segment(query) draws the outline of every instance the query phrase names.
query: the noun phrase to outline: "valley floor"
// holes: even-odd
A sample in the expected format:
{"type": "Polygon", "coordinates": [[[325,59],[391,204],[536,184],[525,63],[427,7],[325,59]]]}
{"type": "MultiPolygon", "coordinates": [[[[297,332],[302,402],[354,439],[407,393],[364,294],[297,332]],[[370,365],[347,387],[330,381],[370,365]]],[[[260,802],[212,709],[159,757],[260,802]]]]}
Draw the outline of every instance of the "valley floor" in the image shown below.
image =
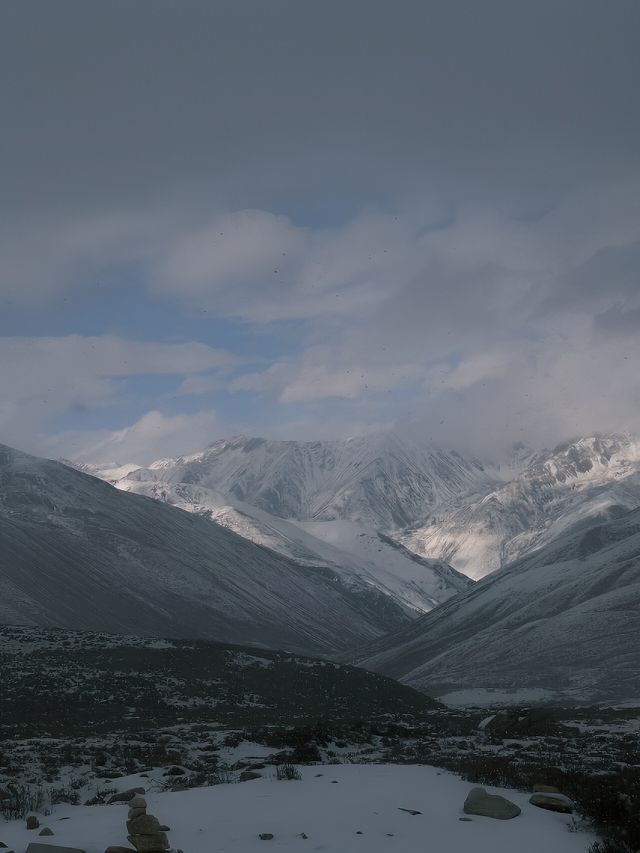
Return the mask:
{"type": "MultiPolygon", "coordinates": [[[[464,800],[472,785],[451,773],[424,765],[403,766],[386,764],[344,765],[308,765],[300,768],[302,780],[278,781],[274,771],[265,777],[240,784],[226,784],[175,792],[147,792],[148,811],[170,826],[169,839],[173,847],[189,853],[249,853],[266,850],[383,853],[463,853],[472,849],[476,853],[540,853],[541,849],[561,853],[585,853],[595,837],[575,825],[570,816],[545,811],[528,804],[528,794],[488,787],[491,793],[502,793],[522,808],[520,817],[505,822],[476,816],[462,822],[464,800]],[[262,841],[259,833],[272,833],[274,839],[262,841]],[[418,810],[421,814],[413,815],[400,809],[418,810]]],[[[41,826],[47,825],[56,833],[52,839],[39,839],[36,831],[27,831],[23,820],[0,824],[0,840],[18,853],[22,853],[30,841],[44,841],[79,848],[89,853],[102,853],[108,845],[126,845],[126,806],[122,804],[86,806],[58,804],[49,816],[40,818],[41,826]]],[[[133,776],[116,780],[119,791],[135,785],[149,783],[148,779],[133,776]]]]}

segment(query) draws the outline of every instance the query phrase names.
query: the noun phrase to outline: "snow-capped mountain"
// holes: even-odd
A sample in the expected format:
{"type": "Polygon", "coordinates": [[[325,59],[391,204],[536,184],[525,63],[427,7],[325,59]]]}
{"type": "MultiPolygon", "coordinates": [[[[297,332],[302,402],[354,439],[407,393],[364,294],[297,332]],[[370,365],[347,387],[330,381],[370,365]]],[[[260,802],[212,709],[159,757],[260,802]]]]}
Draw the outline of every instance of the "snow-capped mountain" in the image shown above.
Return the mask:
{"type": "MultiPolygon", "coordinates": [[[[186,484],[208,488],[279,517],[307,521],[346,520],[355,521],[383,530],[399,529],[423,520],[429,510],[495,481],[478,462],[465,459],[457,453],[429,448],[391,432],[337,441],[298,442],[239,437],[217,441],[200,453],[178,458],[159,460],[143,470],[129,472],[126,479],[186,484]]],[[[86,466],[86,470],[114,480],[103,468],[86,466]]]]}
{"type": "Polygon", "coordinates": [[[542,697],[584,700],[640,698],[640,508],[612,521],[562,533],[552,542],[479,582],[471,589],[403,628],[394,636],[377,641],[360,662],[367,667],[394,677],[441,698],[458,691],[514,691],[515,701],[535,688],[542,697]]]}
{"type": "Polygon", "coordinates": [[[470,577],[479,578],[545,544],[572,527],[613,518],[640,505],[640,443],[628,436],[601,436],[583,438],[532,456],[522,471],[510,481],[461,503],[438,507],[423,524],[409,529],[398,538],[412,551],[447,561],[470,577]]]}
{"type": "MultiPolygon", "coordinates": [[[[406,547],[392,556],[383,548],[383,571],[391,562],[394,574],[412,579],[415,566],[398,564],[398,554],[411,552],[434,561],[448,564],[471,578],[479,578],[552,540],[571,526],[605,520],[640,505],[640,443],[628,436],[592,436],[573,441],[550,451],[537,452],[518,444],[502,460],[481,462],[467,459],[452,451],[439,450],[403,435],[388,433],[337,442],[279,442],[239,437],[218,441],[201,453],[156,462],[146,468],[119,465],[85,468],[122,488],[159,497],[188,509],[207,512],[241,534],[292,556],[291,551],[272,532],[258,531],[264,520],[249,522],[254,507],[271,515],[266,527],[277,528],[279,517],[302,523],[305,532],[353,554],[353,545],[373,541],[376,547],[354,550],[362,558],[377,554],[379,533],[406,547]]],[[[432,606],[429,600],[445,601],[449,584],[443,596],[428,589],[423,610],[432,606]]],[[[343,555],[338,564],[350,563],[343,555]]]]}
{"type": "Polygon", "coordinates": [[[306,566],[253,543],[208,520],[145,497],[120,491],[108,484],[57,462],[40,459],[0,445],[0,623],[167,636],[199,637],[227,642],[258,644],[327,655],[374,638],[408,620],[405,610],[389,596],[359,577],[341,575],[326,565],[306,566]]]}
{"type": "Polygon", "coordinates": [[[160,500],[210,519],[257,544],[275,551],[306,567],[320,567],[333,573],[347,584],[375,589],[403,608],[409,616],[415,617],[470,586],[471,581],[441,561],[431,560],[409,552],[401,545],[365,525],[349,521],[321,522],[292,522],[272,515],[258,508],[198,485],[157,481],[153,475],[149,481],[144,479],[145,469],[139,469],[133,477],[125,476],[113,482],[118,488],[160,500]]]}

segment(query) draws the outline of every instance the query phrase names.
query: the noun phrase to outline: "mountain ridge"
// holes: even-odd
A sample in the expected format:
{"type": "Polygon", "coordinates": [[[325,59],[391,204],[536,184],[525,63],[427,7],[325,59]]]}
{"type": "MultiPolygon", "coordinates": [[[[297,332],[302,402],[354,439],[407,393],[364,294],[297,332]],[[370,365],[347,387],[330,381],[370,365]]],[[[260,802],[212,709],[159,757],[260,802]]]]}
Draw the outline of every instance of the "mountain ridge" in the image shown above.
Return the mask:
{"type": "Polygon", "coordinates": [[[0,607],[0,622],[168,636],[200,637],[219,641],[257,644],[328,655],[404,623],[409,617],[395,602],[364,582],[346,582],[325,566],[304,567],[207,520],[143,496],[118,491],[105,482],[64,465],[0,446],[0,572],[4,594],[0,607]]]}
{"type": "Polygon", "coordinates": [[[553,697],[567,699],[627,699],[640,697],[640,671],[636,662],[640,659],[640,509],[635,509],[615,520],[581,530],[570,530],[536,551],[482,579],[476,586],[392,635],[375,642],[358,660],[360,664],[441,698],[454,691],[540,689],[553,697]]]}
{"type": "Polygon", "coordinates": [[[204,451],[186,456],[159,460],[146,467],[84,466],[122,488],[144,491],[195,488],[209,489],[232,501],[255,507],[273,516],[305,524],[349,521],[392,538],[412,553],[447,564],[475,580],[546,543],[570,526],[605,520],[640,505],[640,442],[626,434],[594,435],[563,442],[552,450],[536,451],[517,443],[503,459],[482,461],[428,445],[390,432],[341,441],[323,442],[274,441],[238,436],[213,442],[204,451]]]}

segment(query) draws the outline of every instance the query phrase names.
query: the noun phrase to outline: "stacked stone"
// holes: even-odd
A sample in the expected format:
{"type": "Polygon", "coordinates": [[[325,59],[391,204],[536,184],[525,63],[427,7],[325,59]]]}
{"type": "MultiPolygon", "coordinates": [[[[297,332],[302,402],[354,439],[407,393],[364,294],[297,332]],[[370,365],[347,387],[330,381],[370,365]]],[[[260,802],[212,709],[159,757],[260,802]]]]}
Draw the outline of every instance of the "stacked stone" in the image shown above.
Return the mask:
{"type": "Polygon", "coordinates": [[[129,801],[129,808],[127,824],[128,836],[129,841],[139,853],[163,853],[170,848],[166,833],[169,828],[161,824],[155,816],[148,814],[146,810],[147,806],[146,800],[141,796],[137,796],[129,801]]]}

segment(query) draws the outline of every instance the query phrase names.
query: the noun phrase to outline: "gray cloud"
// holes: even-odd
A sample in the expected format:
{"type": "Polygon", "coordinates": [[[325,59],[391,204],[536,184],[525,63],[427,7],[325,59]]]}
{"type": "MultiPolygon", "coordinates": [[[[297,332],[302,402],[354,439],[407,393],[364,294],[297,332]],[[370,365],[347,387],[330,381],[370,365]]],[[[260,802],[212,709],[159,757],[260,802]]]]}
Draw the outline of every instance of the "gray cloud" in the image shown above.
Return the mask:
{"type": "Polygon", "coordinates": [[[129,341],[109,336],[86,337],[72,335],[63,337],[0,337],[0,431],[4,440],[30,450],[44,450],[43,431],[57,415],[70,411],[104,409],[118,400],[127,377],[150,376],[200,377],[224,368],[235,361],[230,354],[198,343],[174,344],[129,341]]]}
{"type": "Polygon", "coordinates": [[[24,216],[118,210],[177,197],[221,202],[222,207],[272,206],[273,197],[325,190],[391,192],[429,185],[445,192],[486,193],[528,211],[533,196],[551,195],[592,173],[624,172],[637,159],[640,118],[635,108],[639,63],[636,40],[640,11],[634,0],[621,0],[607,7],[596,1],[453,0],[400,0],[392,9],[382,0],[312,3],[293,0],[221,0],[217,3],[115,0],[107,4],[62,0],[54,4],[28,0],[1,7],[0,75],[3,133],[0,143],[5,211],[24,216]]]}
{"type": "Polygon", "coordinates": [[[190,415],[166,416],[152,409],[132,424],[120,430],[67,431],[50,436],[42,444],[42,452],[50,456],[67,458],[80,462],[109,464],[122,462],[143,465],[150,463],[162,455],[173,456],[198,451],[208,444],[221,428],[214,411],[205,411],[190,415]]]}
{"type": "MultiPolygon", "coordinates": [[[[639,307],[640,113],[638,109],[640,5],[632,0],[603,5],[599,0],[398,0],[325,0],[321,4],[296,0],[182,0],[113,0],[105,2],[24,0],[0,7],[0,300],[31,305],[57,299],[111,266],[134,264],[142,271],[151,299],[181,300],[185,306],[262,327],[283,319],[301,324],[304,346],[258,371],[232,379],[231,391],[259,393],[299,432],[312,432],[319,419],[345,431],[416,416],[434,438],[463,443],[470,426],[495,440],[527,434],[531,441],[560,439],[567,433],[637,423],[637,350],[632,339],[639,307]]],[[[57,353],[26,399],[16,379],[3,399],[0,416],[18,436],[27,411],[35,437],[40,399],[58,371],[75,370],[86,348],[47,344],[57,353]]],[[[103,346],[105,368],[91,360],[78,368],[79,395],[92,406],[117,397],[117,369],[103,346]]],[[[186,364],[168,372],[184,376],[181,394],[207,394],[224,384],[205,353],[191,349],[186,364]]],[[[171,448],[179,421],[163,422],[160,416],[114,438],[115,446],[133,446],[148,426],[171,448]]],[[[28,357],[9,377],[39,369],[28,357]]],[[[68,393],[60,393],[59,406],[75,404],[68,393]]]]}

